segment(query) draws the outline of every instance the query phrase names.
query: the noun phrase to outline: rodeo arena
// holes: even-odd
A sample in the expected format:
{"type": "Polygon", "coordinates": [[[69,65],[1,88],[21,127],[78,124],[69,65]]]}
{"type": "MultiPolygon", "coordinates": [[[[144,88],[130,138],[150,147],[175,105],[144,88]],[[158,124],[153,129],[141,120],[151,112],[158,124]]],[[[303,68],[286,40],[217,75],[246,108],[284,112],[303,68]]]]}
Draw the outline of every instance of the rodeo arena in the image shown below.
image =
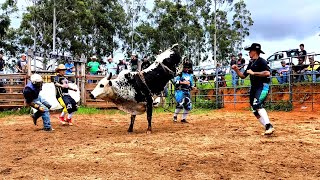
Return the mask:
{"type": "Polygon", "coordinates": [[[183,179],[306,179],[320,179],[320,54],[316,52],[308,52],[308,44],[297,44],[296,48],[278,51],[261,58],[265,54],[264,43],[257,42],[247,44],[240,53],[228,55],[229,62],[220,64],[212,59],[196,64],[193,57],[181,50],[183,46],[178,43],[163,47],[152,57],[141,58],[141,54],[132,52],[116,61],[113,55],[102,57],[93,53],[77,57],[35,52],[30,49],[14,58],[0,53],[0,179],[155,179],[160,180],[183,179]]]}

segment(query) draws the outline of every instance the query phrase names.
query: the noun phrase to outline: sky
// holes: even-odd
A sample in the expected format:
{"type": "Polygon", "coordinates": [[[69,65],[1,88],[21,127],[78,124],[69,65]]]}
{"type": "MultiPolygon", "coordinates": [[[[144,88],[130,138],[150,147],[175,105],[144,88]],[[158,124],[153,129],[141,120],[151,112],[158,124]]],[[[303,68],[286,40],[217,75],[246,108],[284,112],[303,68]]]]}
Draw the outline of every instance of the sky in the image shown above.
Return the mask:
{"type": "MultiPolygon", "coordinates": [[[[315,52],[320,53],[320,45],[319,47],[320,39],[320,18],[317,16],[320,15],[319,8],[320,10],[320,1],[314,0],[270,0],[266,1],[260,0],[244,0],[247,5],[247,9],[251,12],[251,16],[254,21],[254,25],[250,29],[250,35],[245,39],[244,46],[249,46],[251,43],[256,42],[261,44],[263,50],[266,54],[261,56],[266,58],[276,51],[298,48],[301,43],[305,44],[305,48],[308,53],[315,52]]],[[[12,20],[12,27],[19,27],[21,19],[16,17],[17,15],[22,16],[22,12],[17,13],[12,20]]],[[[18,5],[20,9],[25,9],[26,6],[31,4],[29,0],[18,0],[18,5]]],[[[151,8],[154,0],[147,0],[147,7],[151,8]]],[[[4,2],[4,0],[0,0],[0,4],[4,2]]],[[[236,3],[239,0],[235,0],[236,3]]]]}

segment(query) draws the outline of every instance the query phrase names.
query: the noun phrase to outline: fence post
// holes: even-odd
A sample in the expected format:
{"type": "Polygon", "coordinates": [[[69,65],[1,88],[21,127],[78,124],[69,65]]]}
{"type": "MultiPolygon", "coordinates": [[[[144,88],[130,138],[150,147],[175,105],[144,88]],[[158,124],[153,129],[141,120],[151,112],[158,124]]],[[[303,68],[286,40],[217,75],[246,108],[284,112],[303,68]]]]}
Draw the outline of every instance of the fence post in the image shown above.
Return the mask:
{"type": "Polygon", "coordinates": [[[80,87],[81,91],[80,89],[81,95],[80,93],[81,97],[81,104],[84,105],[86,104],[86,91],[85,86],[86,82],[85,73],[86,68],[85,63],[86,65],[87,60],[84,54],[82,54],[80,60],[80,65],[81,81],[81,85],[80,87]]]}

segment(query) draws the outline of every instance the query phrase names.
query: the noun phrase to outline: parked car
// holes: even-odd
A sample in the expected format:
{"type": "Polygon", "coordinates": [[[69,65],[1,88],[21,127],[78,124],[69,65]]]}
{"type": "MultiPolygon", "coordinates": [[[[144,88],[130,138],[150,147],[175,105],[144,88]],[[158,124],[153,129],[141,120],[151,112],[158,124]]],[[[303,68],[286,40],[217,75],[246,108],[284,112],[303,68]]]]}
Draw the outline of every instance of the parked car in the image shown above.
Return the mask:
{"type": "Polygon", "coordinates": [[[278,69],[279,69],[283,66],[281,66],[281,61],[285,61],[288,66],[291,62],[293,66],[298,64],[298,61],[299,49],[289,49],[291,50],[280,51],[276,52],[272,55],[267,58],[267,61],[271,69],[272,75],[275,75],[278,69]]]}

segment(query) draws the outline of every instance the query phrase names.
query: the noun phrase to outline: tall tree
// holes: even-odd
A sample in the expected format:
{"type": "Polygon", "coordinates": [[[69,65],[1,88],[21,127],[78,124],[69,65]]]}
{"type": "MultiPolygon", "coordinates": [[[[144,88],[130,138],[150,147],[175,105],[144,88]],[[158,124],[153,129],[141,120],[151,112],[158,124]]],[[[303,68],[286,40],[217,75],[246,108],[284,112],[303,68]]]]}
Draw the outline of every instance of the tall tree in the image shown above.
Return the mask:
{"type": "Polygon", "coordinates": [[[233,29],[237,32],[237,38],[235,42],[235,50],[237,51],[241,51],[242,49],[242,44],[247,36],[249,36],[249,29],[253,24],[254,23],[251,17],[251,13],[250,12],[246,7],[246,5],[244,1],[242,0],[234,4],[233,8],[234,8],[233,22],[232,25],[233,29]]]}

